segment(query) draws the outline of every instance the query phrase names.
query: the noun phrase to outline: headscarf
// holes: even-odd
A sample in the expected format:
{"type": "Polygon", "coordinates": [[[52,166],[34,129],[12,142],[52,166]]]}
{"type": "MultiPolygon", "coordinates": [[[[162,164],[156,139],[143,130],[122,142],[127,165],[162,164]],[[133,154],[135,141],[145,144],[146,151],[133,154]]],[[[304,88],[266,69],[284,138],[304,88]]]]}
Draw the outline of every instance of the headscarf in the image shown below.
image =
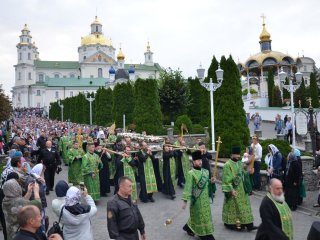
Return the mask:
{"type": "Polygon", "coordinates": [[[66,200],[65,209],[69,211],[71,213],[75,215],[83,214],[86,213],[90,212],[91,207],[88,205],[80,204],[81,197],[80,190],[77,188],[73,186],[68,189],[65,200],[66,200]]]}
{"type": "Polygon", "coordinates": [[[79,203],[80,203],[81,197],[80,190],[77,188],[73,186],[71,186],[68,190],[66,194],[66,199],[65,197],[66,202],[66,206],[73,206],[79,203]]]}
{"type": "Polygon", "coordinates": [[[22,191],[21,187],[18,182],[14,179],[9,179],[11,180],[6,181],[3,186],[3,192],[5,196],[5,198],[15,198],[22,197],[22,191]]]}
{"type": "Polygon", "coordinates": [[[69,188],[69,187],[66,181],[62,180],[61,180],[56,184],[55,189],[55,190],[57,197],[65,197],[67,192],[69,188]]]}
{"type": "Polygon", "coordinates": [[[11,180],[9,179],[14,179],[19,180],[19,175],[15,172],[10,172],[7,176],[6,181],[11,180]]]}
{"type": "Polygon", "coordinates": [[[297,161],[297,159],[294,153],[290,152],[288,156],[288,161],[286,167],[286,175],[288,175],[291,164],[293,161],[297,161]]]}
{"type": "Polygon", "coordinates": [[[39,178],[41,177],[41,174],[43,170],[43,164],[41,163],[37,164],[36,164],[32,169],[30,173],[31,174],[38,179],[39,178]]]}
{"type": "Polygon", "coordinates": [[[299,149],[295,148],[294,150],[294,154],[296,157],[300,157],[301,155],[301,153],[299,149]]]}
{"type": "Polygon", "coordinates": [[[269,148],[271,149],[273,157],[278,151],[279,153],[279,150],[275,145],[271,144],[269,144],[268,147],[269,148]]]}

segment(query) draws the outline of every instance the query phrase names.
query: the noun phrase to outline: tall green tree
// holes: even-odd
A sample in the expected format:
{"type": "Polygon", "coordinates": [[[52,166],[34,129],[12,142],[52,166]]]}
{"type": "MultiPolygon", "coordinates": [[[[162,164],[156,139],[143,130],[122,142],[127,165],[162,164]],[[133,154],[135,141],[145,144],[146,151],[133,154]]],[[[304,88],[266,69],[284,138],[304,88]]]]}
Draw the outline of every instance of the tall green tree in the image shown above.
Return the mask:
{"type": "Polygon", "coordinates": [[[310,94],[312,106],[315,108],[319,108],[319,95],[318,91],[319,93],[318,87],[316,81],[316,75],[313,71],[310,75],[310,86],[309,88],[310,94]]]}
{"type": "Polygon", "coordinates": [[[294,105],[297,109],[299,106],[299,99],[301,102],[301,107],[303,108],[308,107],[307,100],[306,102],[307,96],[307,95],[305,83],[303,78],[302,77],[302,81],[299,88],[298,88],[294,94],[294,105]]]}
{"type": "Polygon", "coordinates": [[[273,95],[274,83],[274,76],[273,69],[271,68],[269,68],[268,73],[267,79],[268,93],[268,99],[269,107],[270,107],[274,106],[272,105],[273,101],[273,97],[272,93],[273,95]]]}
{"type": "Polygon", "coordinates": [[[162,130],[162,115],[161,111],[159,95],[158,86],[156,80],[150,79],[145,80],[137,79],[134,85],[134,96],[135,100],[134,115],[134,123],[136,126],[136,131],[139,132],[145,131],[149,134],[160,134],[162,130]]]}
{"type": "Polygon", "coordinates": [[[249,129],[246,122],[245,112],[243,106],[240,76],[237,66],[231,56],[227,59],[223,56],[220,62],[221,67],[224,71],[224,74],[222,86],[215,92],[214,100],[215,110],[214,114],[215,116],[215,137],[220,136],[223,143],[220,147],[221,156],[229,157],[232,146],[240,146],[243,151],[248,144],[250,136],[249,129]]]}
{"type": "Polygon", "coordinates": [[[281,90],[280,92],[279,86],[275,86],[273,87],[272,100],[272,106],[275,107],[282,107],[281,90]]]}
{"type": "MultiPolygon", "coordinates": [[[[290,93],[290,92],[284,88],[283,89],[283,101],[288,100],[288,98],[290,102],[290,93]]],[[[286,78],[285,81],[285,85],[289,85],[290,83],[288,78],[286,78]]],[[[283,105],[286,105],[286,102],[283,102],[283,105]]]]}
{"type": "Polygon", "coordinates": [[[51,104],[50,102],[49,118],[55,120],[55,119],[57,120],[61,120],[61,110],[59,106],[58,102],[52,102],[51,104]]]}
{"type": "Polygon", "coordinates": [[[11,102],[8,96],[7,96],[2,88],[2,85],[0,85],[0,121],[4,121],[10,118],[10,116],[12,109],[11,102]]]}
{"type": "Polygon", "coordinates": [[[75,122],[83,124],[89,124],[89,103],[87,99],[86,98],[87,96],[82,93],[79,93],[76,97],[76,102],[75,100],[76,105],[75,106],[80,106],[78,107],[77,107],[77,111],[75,113],[75,122]]]}
{"type": "Polygon", "coordinates": [[[190,78],[188,80],[188,86],[190,94],[190,102],[187,109],[187,113],[188,115],[191,119],[194,124],[200,124],[204,126],[208,126],[210,116],[209,107],[209,93],[200,83],[199,79],[197,78],[194,79],[190,78]]]}
{"type": "Polygon", "coordinates": [[[113,116],[112,112],[113,108],[113,92],[111,88],[106,89],[102,87],[97,90],[94,103],[95,103],[95,110],[94,114],[95,118],[95,122],[97,125],[106,126],[113,122],[113,116]]]}
{"type": "Polygon", "coordinates": [[[135,103],[134,98],[133,88],[132,84],[128,81],[129,82],[125,83],[116,84],[113,91],[113,112],[114,120],[116,124],[116,126],[121,126],[122,128],[123,122],[123,114],[125,114],[126,120],[126,125],[131,124],[133,121],[133,111],[135,103]]]}
{"type": "Polygon", "coordinates": [[[179,115],[186,113],[190,100],[190,96],[189,89],[182,76],[181,71],[177,70],[173,70],[169,68],[160,74],[160,85],[159,92],[161,108],[163,114],[169,117],[169,120],[172,121],[179,115]]]}

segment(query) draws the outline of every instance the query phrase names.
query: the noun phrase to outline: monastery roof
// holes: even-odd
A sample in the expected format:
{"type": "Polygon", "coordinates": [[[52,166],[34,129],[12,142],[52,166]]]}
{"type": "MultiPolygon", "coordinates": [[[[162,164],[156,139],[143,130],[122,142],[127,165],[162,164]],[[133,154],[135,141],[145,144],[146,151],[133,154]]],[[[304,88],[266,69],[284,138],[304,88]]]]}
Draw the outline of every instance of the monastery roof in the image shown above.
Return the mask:
{"type": "Polygon", "coordinates": [[[79,69],[80,67],[80,65],[78,61],[46,61],[36,60],[35,59],[34,64],[36,68],[54,69],[79,69]]]}
{"type": "Polygon", "coordinates": [[[154,64],[155,65],[151,66],[144,64],[125,64],[125,68],[126,70],[130,68],[130,66],[134,66],[134,69],[137,71],[163,71],[163,70],[159,64],[158,63],[154,63],[154,64]]]}

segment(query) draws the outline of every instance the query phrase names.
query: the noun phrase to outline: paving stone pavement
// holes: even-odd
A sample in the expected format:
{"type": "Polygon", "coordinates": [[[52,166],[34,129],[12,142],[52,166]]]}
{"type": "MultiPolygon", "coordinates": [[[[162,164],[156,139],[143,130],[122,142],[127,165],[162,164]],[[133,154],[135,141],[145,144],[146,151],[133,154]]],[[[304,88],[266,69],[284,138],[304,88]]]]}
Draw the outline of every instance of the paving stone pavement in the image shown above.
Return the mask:
{"type": "MultiPolygon", "coordinates": [[[[186,235],[182,228],[188,219],[189,213],[187,209],[177,216],[174,220],[172,224],[166,227],[163,225],[166,219],[173,216],[181,210],[181,199],[182,190],[177,187],[177,198],[174,200],[167,199],[162,193],[155,193],[155,203],[139,203],[139,208],[145,221],[147,240],[187,240],[196,239],[186,235]]],[[[222,222],[222,215],[223,195],[219,184],[214,202],[211,206],[215,231],[214,235],[217,240],[229,240],[233,239],[242,240],[253,240],[255,237],[255,232],[236,232],[225,229],[222,222]]],[[[107,228],[106,203],[110,197],[102,197],[98,203],[97,202],[98,211],[97,215],[92,220],[92,225],[94,237],[95,240],[105,240],[110,239],[108,235],[107,228]]],[[[312,222],[317,220],[320,221],[320,218],[306,215],[300,212],[293,212],[295,235],[295,240],[302,240],[306,239],[312,222]]],[[[251,199],[252,208],[254,216],[254,221],[255,225],[259,225],[261,222],[259,215],[259,207],[261,200],[261,196],[255,194],[251,199]]],[[[47,199],[48,203],[47,214],[50,218],[50,225],[58,218],[52,213],[51,206],[52,199],[55,198],[55,193],[51,192],[47,199]]],[[[56,175],[56,180],[65,179],[67,178],[67,167],[63,167],[63,171],[58,175],[56,175]]],[[[3,239],[2,233],[0,239],[3,239]]]]}

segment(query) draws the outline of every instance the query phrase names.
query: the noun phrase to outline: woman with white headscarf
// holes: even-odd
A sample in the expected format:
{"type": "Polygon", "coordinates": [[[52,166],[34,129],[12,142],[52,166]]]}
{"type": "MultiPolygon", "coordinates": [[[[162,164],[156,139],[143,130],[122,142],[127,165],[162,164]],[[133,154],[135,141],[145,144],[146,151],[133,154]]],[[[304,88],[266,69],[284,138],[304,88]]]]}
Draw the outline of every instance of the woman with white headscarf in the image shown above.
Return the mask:
{"type": "Polygon", "coordinates": [[[93,240],[93,237],[90,219],[96,214],[97,210],[95,203],[91,196],[87,194],[87,190],[85,187],[83,192],[77,188],[72,186],[68,189],[65,200],[67,201],[62,211],[62,219],[64,223],[63,233],[64,239],[73,240],[85,239],[88,240],[93,240]],[[81,204],[81,194],[86,202],[86,204],[81,204]]]}
{"type": "Polygon", "coordinates": [[[267,172],[268,172],[269,179],[274,178],[276,178],[282,181],[283,180],[282,165],[282,155],[278,148],[274,145],[273,144],[269,144],[268,146],[269,154],[265,157],[268,157],[266,163],[268,166],[267,172]]]}

